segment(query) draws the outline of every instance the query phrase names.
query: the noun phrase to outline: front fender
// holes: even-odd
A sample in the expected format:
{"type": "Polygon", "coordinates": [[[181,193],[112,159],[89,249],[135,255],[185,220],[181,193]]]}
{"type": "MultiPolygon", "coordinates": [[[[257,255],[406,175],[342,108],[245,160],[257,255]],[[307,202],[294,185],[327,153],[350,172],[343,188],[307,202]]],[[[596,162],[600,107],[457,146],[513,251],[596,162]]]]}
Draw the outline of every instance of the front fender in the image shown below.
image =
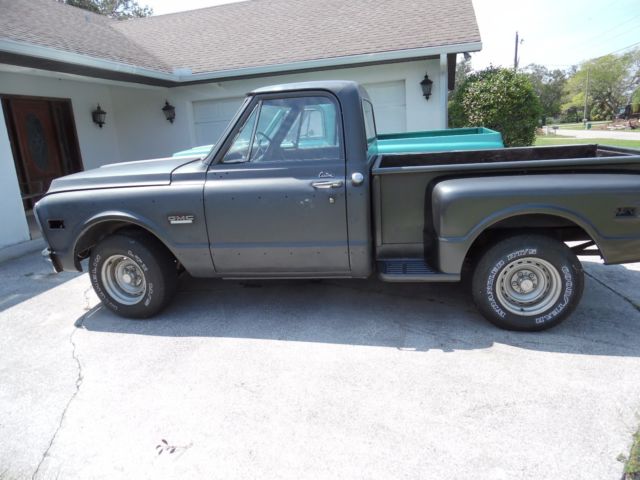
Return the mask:
{"type": "Polygon", "coordinates": [[[127,188],[101,189],[90,191],[65,192],[46,196],[38,204],[38,214],[47,242],[66,270],[80,269],[78,254],[100,237],[102,227],[112,230],[125,224],[134,225],[144,229],[160,240],[193,276],[210,276],[215,272],[210,252],[202,198],[202,184],[187,182],[179,185],[127,188]],[[169,220],[170,216],[189,216],[191,221],[173,225],[169,220]],[[62,228],[55,229],[47,228],[49,219],[57,219],[62,228]]]}

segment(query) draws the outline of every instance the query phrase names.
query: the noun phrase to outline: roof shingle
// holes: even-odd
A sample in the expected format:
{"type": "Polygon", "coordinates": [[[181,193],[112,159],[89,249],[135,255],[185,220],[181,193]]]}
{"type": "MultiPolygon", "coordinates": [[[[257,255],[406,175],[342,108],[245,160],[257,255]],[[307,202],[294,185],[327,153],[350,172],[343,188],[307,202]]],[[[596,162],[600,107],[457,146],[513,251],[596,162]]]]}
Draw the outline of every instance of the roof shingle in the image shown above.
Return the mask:
{"type": "Polygon", "coordinates": [[[189,69],[194,73],[217,72],[242,68],[283,64],[309,60],[438,46],[480,42],[480,37],[471,0],[252,0],[166,15],[122,21],[113,20],[50,0],[0,0],[0,36],[170,73],[177,68],[189,69]]]}

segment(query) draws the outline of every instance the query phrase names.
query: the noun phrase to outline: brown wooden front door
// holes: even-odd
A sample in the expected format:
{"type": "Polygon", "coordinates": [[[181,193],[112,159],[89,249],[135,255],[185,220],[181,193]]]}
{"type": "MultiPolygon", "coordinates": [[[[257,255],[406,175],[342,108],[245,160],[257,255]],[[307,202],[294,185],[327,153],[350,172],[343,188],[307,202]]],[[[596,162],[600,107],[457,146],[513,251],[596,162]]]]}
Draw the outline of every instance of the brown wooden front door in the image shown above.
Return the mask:
{"type": "Polygon", "coordinates": [[[70,102],[66,100],[14,97],[3,98],[3,99],[16,167],[19,179],[21,193],[26,209],[30,209],[35,202],[47,191],[53,179],[82,169],[70,102]]]}

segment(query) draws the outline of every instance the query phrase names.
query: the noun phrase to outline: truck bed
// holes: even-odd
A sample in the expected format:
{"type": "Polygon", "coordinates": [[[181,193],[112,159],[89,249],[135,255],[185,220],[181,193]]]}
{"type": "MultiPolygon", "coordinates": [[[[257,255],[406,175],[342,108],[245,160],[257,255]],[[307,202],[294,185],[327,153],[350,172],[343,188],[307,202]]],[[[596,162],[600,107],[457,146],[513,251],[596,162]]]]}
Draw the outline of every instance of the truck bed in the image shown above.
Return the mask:
{"type": "Polygon", "coordinates": [[[574,162],[589,163],[594,159],[607,158],[632,157],[637,156],[637,151],[615,147],[610,147],[593,144],[578,145],[551,146],[541,147],[521,147],[501,149],[461,151],[412,153],[406,154],[381,154],[374,166],[374,173],[382,174],[398,168],[445,166],[458,165],[499,164],[500,168],[519,168],[523,166],[521,162],[545,161],[560,165],[567,165],[574,162]]]}
{"type": "MultiPolygon", "coordinates": [[[[372,166],[374,218],[376,230],[376,246],[379,259],[423,257],[428,235],[434,235],[432,201],[431,194],[436,184],[443,180],[480,177],[513,176],[554,173],[581,174],[587,173],[610,174],[629,173],[640,174],[640,151],[594,144],[541,147],[531,147],[470,151],[383,155],[377,157],[372,166]]],[[[571,176],[567,175],[566,182],[571,182],[571,176]]]]}

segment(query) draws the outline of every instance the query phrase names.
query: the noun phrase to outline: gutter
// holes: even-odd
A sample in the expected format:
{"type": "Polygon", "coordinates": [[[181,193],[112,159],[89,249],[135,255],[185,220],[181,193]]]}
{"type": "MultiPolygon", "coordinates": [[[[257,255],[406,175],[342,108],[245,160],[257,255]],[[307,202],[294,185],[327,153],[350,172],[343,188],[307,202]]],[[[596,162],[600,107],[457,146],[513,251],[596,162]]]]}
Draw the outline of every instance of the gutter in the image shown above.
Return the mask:
{"type": "Polygon", "coordinates": [[[0,51],[25,56],[32,57],[69,64],[72,64],[120,73],[142,76],[167,81],[176,81],[175,75],[155,70],[91,56],[23,42],[7,39],[0,39],[0,51]]]}
{"type": "Polygon", "coordinates": [[[480,51],[482,47],[482,42],[474,42],[448,45],[343,56],[253,67],[249,67],[193,74],[189,69],[174,69],[173,73],[165,72],[124,63],[33,44],[7,39],[0,39],[0,51],[28,57],[33,57],[62,63],[75,65],[113,72],[150,78],[179,85],[185,83],[230,79],[238,77],[257,76],[295,71],[333,68],[343,66],[353,66],[402,60],[409,60],[437,56],[441,54],[459,53],[480,51]]]}

